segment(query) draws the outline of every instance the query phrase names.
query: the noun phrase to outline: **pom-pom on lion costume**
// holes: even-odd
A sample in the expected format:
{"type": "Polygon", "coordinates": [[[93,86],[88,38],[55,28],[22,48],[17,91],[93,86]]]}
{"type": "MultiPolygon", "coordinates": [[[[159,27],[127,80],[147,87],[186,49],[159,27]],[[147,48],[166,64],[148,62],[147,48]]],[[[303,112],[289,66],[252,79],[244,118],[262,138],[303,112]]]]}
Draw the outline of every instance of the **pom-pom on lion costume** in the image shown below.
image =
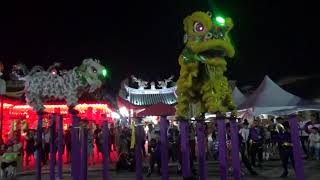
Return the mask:
{"type": "Polygon", "coordinates": [[[229,86],[228,81],[224,74],[227,65],[225,57],[234,57],[235,51],[228,35],[233,26],[233,21],[229,18],[224,19],[220,17],[213,19],[211,14],[202,12],[195,12],[184,19],[184,29],[185,33],[184,42],[186,46],[183,50],[179,58],[179,63],[181,67],[180,76],[177,82],[177,97],[176,116],[179,118],[191,118],[187,117],[190,111],[190,104],[195,104],[197,109],[195,114],[192,114],[196,117],[201,117],[205,113],[221,113],[235,110],[236,107],[232,99],[231,90],[229,86]]]}

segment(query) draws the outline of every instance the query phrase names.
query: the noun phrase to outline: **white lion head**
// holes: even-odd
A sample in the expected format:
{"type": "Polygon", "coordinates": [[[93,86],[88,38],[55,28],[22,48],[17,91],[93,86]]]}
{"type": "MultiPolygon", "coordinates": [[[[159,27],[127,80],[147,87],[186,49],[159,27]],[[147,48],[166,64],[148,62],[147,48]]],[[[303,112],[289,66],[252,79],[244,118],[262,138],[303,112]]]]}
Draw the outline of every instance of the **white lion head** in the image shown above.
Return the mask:
{"type": "Polygon", "coordinates": [[[102,80],[106,77],[106,70],[104,66],[102,66],[98,60],[90,59],[85,59],[80,67],[79,67],[81,75],[86,81],[89,84],[90,88],[89,92],[91,93],[95,91],[96,89],[100,88],[102,84],[102,80]]]}

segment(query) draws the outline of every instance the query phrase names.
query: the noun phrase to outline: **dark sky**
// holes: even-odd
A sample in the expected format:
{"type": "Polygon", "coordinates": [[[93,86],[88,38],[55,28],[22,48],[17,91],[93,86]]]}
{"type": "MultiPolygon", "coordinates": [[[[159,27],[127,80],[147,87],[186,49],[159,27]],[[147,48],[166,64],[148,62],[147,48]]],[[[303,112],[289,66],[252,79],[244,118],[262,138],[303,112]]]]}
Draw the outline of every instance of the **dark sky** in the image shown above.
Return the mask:
{"type": "Polygon", "coordinates": [[[319,68],[317,64],[319,51],[316,45],[318,37],[318,25],[316,1],[307,0],[298,2],[275,0],[215,0],[210,3],[206,0],[176,0],[142,1],[108,0],[103,3],[82,4],[78,3],[41,3],[20,2],[13,5],[2,5],[0,20],[0,56],[7,66],[19,60],[30,66],[39,64],[44,66],[48,66],[56,61],[62,62],[65,66],[69,67],[80,64],[83,58],[88,57],[98,58],[112,70],[111,82],[112,86],[118,87],[121,80],[132,74],[148,79],[156,79],[178,74],[179,68],[177,61],[180,52],[183,47],[182,39],[183,35],[182,22],[184,17],[197,10],[221,12],[233,18],[235,25],[232,36],[237,52],[236,57],[229,61],[228,78],[237,80],[240,85],[259,82],[266,73],[275,79],[285,76],[304,74],[316,74],[319,68]]]}

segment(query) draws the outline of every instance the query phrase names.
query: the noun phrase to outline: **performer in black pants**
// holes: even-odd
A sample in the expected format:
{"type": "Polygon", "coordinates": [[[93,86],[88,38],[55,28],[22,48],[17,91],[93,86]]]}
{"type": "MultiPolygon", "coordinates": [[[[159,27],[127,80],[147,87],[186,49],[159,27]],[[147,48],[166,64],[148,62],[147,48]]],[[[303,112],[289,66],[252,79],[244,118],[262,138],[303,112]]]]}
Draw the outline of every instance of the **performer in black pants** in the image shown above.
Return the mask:
{"type": "Polygon", "coordinates": [[[250,128],[249,135],[248,139],[250,143],[250,147],[251,161],[252,165],[255,166],[261,167],[262,166],[263,154],[263,148],[264,132],[263,128],[260,127],[259,124],[258,120],[254,120],[252,127],[250,128]],[[258,164],[256,164],[256,157],[258,154],[258,164]]]}
{"type": "MultiPolygon", "coordinates": [[[[245,144],[243,142],[243,137],[240,133],[238,134],[239,140],[239,148],[241,156],[241,161],[245,166],[251,175],[258,175],[253,169],[250,162],[249,161],[247,157],[245,152],[246,150],[245,144]]],[[[230,129],[230,123],[227,123],[226,126],[228,140],[231,140],[230,129]]]]}
{"type": "Polygon", "coordinates": [[[242,163],[243,163],[251,175],[258,175],[256,171],[254,171],[250,162],[246,155],[246,147],[244,143],[240,143],[242,142],[242,138],[243,138],[241,134],[239,134],[239,135],[240,151],[242,163]]]}
{"type": "Polygon", "coordinates": [[[151,143],[150,156],[150,162],[149,160],[150,165],[147,175],[147,177],[150,177],[154,170],[154,167],[156,163],[158,167],[158,173],[161,174],[160,170],[161,166],[161,158],[160,145],[160,141],[155,140],[157,139],[152,139],[150,143],[151,143]]]}
{"type": "MultiPolygon", "coordinates": [[[[289,130],[289,125],[288,121],[287,121],[282,124],[278,124],[276,128],[278,133],[277,133],[278,151],[279,149],[280,158],[282,163],[283,171],[282,175],[279,177],[287,177],[288,175],[288,164],[289,158],[292,164],[292,167],[294,167],[293,147],[291,140],[291,136],[289,130]]],[[[278,118],[277,121],[280,122],[282,121],[282,118],[278,118]]]]}

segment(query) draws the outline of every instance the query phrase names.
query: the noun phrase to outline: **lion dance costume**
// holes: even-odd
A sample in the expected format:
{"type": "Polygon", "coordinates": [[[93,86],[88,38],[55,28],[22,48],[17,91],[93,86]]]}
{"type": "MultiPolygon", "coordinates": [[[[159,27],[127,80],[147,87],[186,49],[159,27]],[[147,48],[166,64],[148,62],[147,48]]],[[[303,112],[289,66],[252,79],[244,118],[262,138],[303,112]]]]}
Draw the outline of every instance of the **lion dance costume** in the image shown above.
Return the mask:
{"type": "Polygon", "coordinates": [[[213,20],[211,15],[209,13],[199,12],[195,12],[190,16],[186,17],[184,20],[184,32],[185,30],[184,42],[186,46],[183,50],[179,58],[179,63],[181,67],[180,76],[177,82],[177,93],[178,97],[177,102],[176,113],[177,117],[186,119],[187,114],[190,112],[190,104],[195,104],[196,110],[195,117],[199,117],[206,113],[219,113],[235,110],[236,107],[232,99],[231,90],[229,86],[228,81],[224,74],[227,68],[225,57],[234,57],[235,51],[228,35],[233,26],[233,22],[230,18],[222,19],[222,21],[213,20]]]}

